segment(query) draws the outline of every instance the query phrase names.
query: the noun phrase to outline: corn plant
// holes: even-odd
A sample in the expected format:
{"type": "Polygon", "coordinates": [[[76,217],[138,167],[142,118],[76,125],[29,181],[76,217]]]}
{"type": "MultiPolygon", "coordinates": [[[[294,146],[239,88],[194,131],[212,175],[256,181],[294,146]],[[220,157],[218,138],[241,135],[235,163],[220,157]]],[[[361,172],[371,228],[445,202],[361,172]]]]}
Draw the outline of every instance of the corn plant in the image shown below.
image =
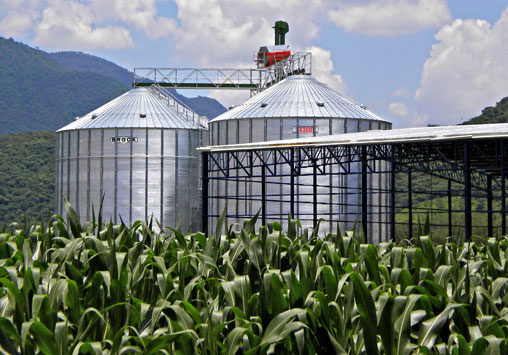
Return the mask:
{"type": "Polygon", "coordinates": [[[156,233],[151,222],[136,222],[131,227],[102,222],[101,213],[89,223],[81,224],[71,206],[66,204],[68,223],[56,214],[45,224],[22,228],[14,223],[0,234],[0,344],[2,352],[16,354],[120,354],[133,352],[147,354],[252,354],[285,353],[306,354],[334,352],[341,354],[488,354],[508,354],[508,238],[476,238],[470,243],[459,239],[445,243],[434,243],[431,236],[424,235],[403,244],[383,243],[376,246],[362,243],[362,229],[319,236],[316,230],[303,230],[299,221],[290,219],[285,232],[277,222],[256,229],[257,216],[241,225],[224,226],[224,214],[218,221],[215,234],[207,236],[202,233],[184,234],[178,229],[165,228],[156,233]]]}

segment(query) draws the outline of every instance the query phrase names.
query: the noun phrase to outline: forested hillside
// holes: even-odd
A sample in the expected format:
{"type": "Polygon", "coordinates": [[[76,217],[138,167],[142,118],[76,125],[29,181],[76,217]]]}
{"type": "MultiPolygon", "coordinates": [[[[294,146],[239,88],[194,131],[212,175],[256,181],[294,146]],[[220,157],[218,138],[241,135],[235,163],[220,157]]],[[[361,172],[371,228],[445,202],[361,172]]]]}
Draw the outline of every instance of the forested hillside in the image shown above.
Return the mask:
{"type": "MultiPolygon", "coordinates": [[[[47,53],[12,40],[0,37],[0,135],[15,133],[48,130],[55,130],[72,121],[74,117],[84,115],[123,93],[131,87],[132,75],[129,71],[113,63],[98,57],[78,52],[69,52],[47,53]]],[[[175,92],[175,96],[200,114],[212,118],[225,111],[224,107],[216,100],[205,97],[187,98],[175,92]]]]}
{"type": "Polygon", "coordinates": [[[40,216],[46,218],[47,214],[54,212],[55,152],[55,134],[49,130],[44,132],[38,132],[0,136],[0,230],[3,225],[14,221],[23,222],[25,213],[29,222],[33,223],[39,220],[40,216]]]}
{"type": "MultiPolygon", "coordinates": [[[[102,58],[80,52],[57,52],[48,54],[49,57],[60,65],[72,71],[85,71],[100,74],[116,80],[123,84],[127,88],[132,87],[133,73],[113,63],[102,58]]],[[[226,110],[217,100],[207,97],[200,96],[190,98],[180,94],[175,89],[171,92],[175,97],[188,106],[200,115],[205,116],[211,119],[226,111],[226,110]]]]}
{"type": "Polygon", "coordinates": [[[467,121],[461,124],[467,125],[470,124],[476,124],[499,123],[508,123],[508,97],[505,97],[497,103],[495,107],[489,106],[482,110],[482,114],[467,121]]]}
{"type": "Polygon", "coordinates": [[[61,66],[71,71],[90,72],[103,75],[116,80],[126,87],[130,87],[132,83],[133,73],[122,67],[121,67],[114,63],[99,57],[80,52],[66,51],[68,52],[61,52],[47,53],[47,56],[61,66]]]}
{"type": "MultiPolygon", "coordinates": [[[[128,90],[131,85],[132,73],[116,64],[95,56],[77,52],[46,53],[10,39],[0,38],[0,223],[23,222],[25,214],[29,222],[34,223],[41,217],[54,212],[55,148],[55,135],[53,131],[72,121],[74,117],[85,114],[100,106],[128,90]]],[[[226,110],[217,100],[203,97],[187,98],[174,92],[178,98],[200,114],[212,118],[226,110]]]]}
{"type": "Polygon", "coordinates": [[[48,57],[46,53],[14,41],[0,38],[0,134],[47,130],[55,130],[72,121],[74,117],[84,114],[125,92],[126,88],[118,81],[97,73],[70,71],[62,67],[48,57]]]}

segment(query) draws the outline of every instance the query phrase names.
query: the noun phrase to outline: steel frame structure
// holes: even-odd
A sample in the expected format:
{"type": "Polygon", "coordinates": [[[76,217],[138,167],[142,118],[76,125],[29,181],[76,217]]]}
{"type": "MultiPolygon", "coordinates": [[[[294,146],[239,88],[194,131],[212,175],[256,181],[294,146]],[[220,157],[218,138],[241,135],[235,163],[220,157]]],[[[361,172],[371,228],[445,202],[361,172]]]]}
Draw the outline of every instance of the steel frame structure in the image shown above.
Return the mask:
{"type": "Polygon", "coordinates": [[[262,68],[178,68],[134,68],[133,87],[151,86],[155,83],[164,88],[177,89],[229,89],[251,90],[252,93],[257,93],[273,85],[291,75],[304,74],[312,74],[312,56],[310,52],[296,52],[286,59],[268,67],[262,68]]]}
{"type": "MultiPolygon", "coordinates": [[[[447,222],[440,227],[447,227],[448,236],[461,229],[468,241],[476,230],[486,231],[489,236],[495,233],[506,234],[506,166],[505,157],[508,138],[471,139],[467,137],[456,137],[448,139],[432,140],[422,142],[412,141],[386,143],[286,145],[242,148],[218,147],[202,148],[202,226],[206,233],[210,221],[218,217],[222,211],[209,211],[211,200],[240,200],[259,201],[262,225],[279,216],[270,216],[267,212],[270,203],[289,203],[291,216],[311,220],[315,226],[321,218],[340,223],[345,217],[340,215],[320,216],[317,207],[324,202],[319,188],[328,188],[329,194],[337,193],[336,187],[317,182],[318,177],[328,174],[347,175],[358,175],[359,187],[345,187],[346,194],[357,194],[360,207],[358,218],[366,235],[369,228],[373,228],[373,223],[387,223],[389,227],[389,238],[395,240],[396,228],[408,227],[407,238],[413,237],[414,217],[422,212],[430,215],[447,214],[447,222]],[[230,191],[225,194],[211,195],[209,185],[212,181],[238,181],[261,186],[260,195],[230,191]],[[298,186],[297,177],[313,175],[311,201],[302,202],[295,190],[298,186]],[[417,209],[413,200],[419,195],[444,198],[446,207],[417,209]],[[368,182],[371,174],[381,174],[387,179],[389,188],[374,187],[368,182]],[[267,187],[271,184],[289,185],[289,193],[267,195],[267,187]],[[297,215],[297,204],[313,204],[311,216],[297,215]],[[413,186],[416,173],[430,179],[430,186],[418,187],[413,186]],[[447,181],[446,189],[433,190],[432,179],[447,181]],[[473,204],[473,195],[475,200],[486,199],[486,209],[473,204]],[[373,194],[384,195],[376,202],[368,196],[373,194]],[[473,226],[473,215],[480,223],[473,226]],[[501,202],[497,209],[493,206],[496,201],[501,202]],[[407,218],[407,222],[398,220],[402,216],[407,218]],[[459,204],[460,208],[453,207],[453,201],[459,204]],[[332,165],[340,169],[331,169],[332,165]]],[[[243,218],[251,216],[258,211],[241,214],[227,214],[232,218],[243,218]]],[[[327,201],[337,201],[330,197],[327,201]]]]}

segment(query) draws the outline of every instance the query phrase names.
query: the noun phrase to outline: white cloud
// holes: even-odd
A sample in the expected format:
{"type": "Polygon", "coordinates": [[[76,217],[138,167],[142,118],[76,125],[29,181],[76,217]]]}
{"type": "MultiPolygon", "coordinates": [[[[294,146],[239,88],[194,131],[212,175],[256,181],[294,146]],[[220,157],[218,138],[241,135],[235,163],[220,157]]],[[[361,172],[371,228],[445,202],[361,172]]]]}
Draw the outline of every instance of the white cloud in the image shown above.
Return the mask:
{"type": "MultiPolygon", "coordinates": [[[[313,75],[319,80],[342,92],[346,91],[346,87],[340,75],[332,73],[334,68],[329,51],[316,47],[309,47],[312,41],[317,37],[322,19],[328,5],[327,0],[296,0],[281,2],[276,2],[269,0],[249,0],[240,2],[235,0],[175,0],[178,8],[179,25],[175,35],[177,56],[195,60],[197,66],[210,67],[253,67],[253,56],[261,45],[274,45],[274,35],[272,27],[276,20],[283,20],[289,22],[290,30],[285,39],[290,48],[299,51],[306,47],[313,52],[313,75]]],[[[209,96],[218,100],[227,107],[245,101],[248,97],[248,93],[217,90],[211,92],[209,96]]]]}
{"type": "Polygon", "coordinates": [[[193,58],[202,66],[225,65],[233,66],[241,63],[245,66],[251,66],[253,54],[261,45],[274,45],[274,36],[272,26],[276,20],[284,20],[290,24],[290,31],[286,38],[286,42],[293,48],[308,46],[312,39],[316,38],[319,30],[318,22],[324,13],[324,0],[295,0],[289,1],[251,0],[242,1],[232,0],[175,0],[178,7],[178,17],[180,24],[176,37],[178,53],[183,53],[189,58],[193,58]]]}
{"type": "Polygon", "coordinates": [[[410,96],[411,94],[411,93],[407,88],[403,86],[403,87],[398,88],[391,93],[392,96],[395,97],[410,96]]]}
{"type": "Polygon", "coordinates": [[[0,10],[4,11],[5,10],[12,10],[17,9],[19,8],[22,3],[23,5],[24,0],[1,0],[0,3],[0,10]]]}
{"type": "Polygon", "coordinates": [[[6,37],[27,37],[34,24],[40,18],[41,6],[40,0],[0,0],[0,15],[5,14],[4,16],[0,18],[0,34],[6,37]]]}
{"type": "Polygon", "coordinates": [[[313,46],[305,50],[312,53],[312,73],[315,78],[331,87],[333,89],[343,94],[347,93],[347,88],[345,83],[341,75],[337,74],[333,74],[334,67],[333,63],[331,59],[331,52],[322,48],[317,47],[313,46]]]}
{"type": "Polygon", "coordinates": [[[172,36],[176,28],[176,24],[173,19],[157,15],[157,0],[112,0],[108,1],[100,0],[92,0],[93,8],[95,12],[98,16],[102,16],[103,20],[118,20],[130,25],[136,29],[144,32],[150,38],[154,39],[172,36]]]}
{"type": "Polygon", "coordinates": [[[0,20],[0,32],[6,37],[24,37],[32,26],[32,17],[28,14],[22,11],[16,10],[12,10],[14,11],[9,11],[7,15],[0,20]]]}
{"type": "Polygon", "coordinates": [[[290,26],[287,42],[295,50],[307,47],[317,36],[331,0],[295,0],[280,2],[269,0],[174,0],[177,7],[177,18],[165,17],[159,13],[158,5],[162,0],[0,0],[0,23],[4,23],[0,30],[2,34],[32,33],[34,38],[34,44],[56,49],[82,49],[104,48],[113,49],[133,46],[131,32],[141,32],[150,39],[169,38],[176,48],[174,54],[176,58],[188,58],[187,65],[250,67],[253,63],[253,54],[261,45],[273,45],[274,41],[272,26],[276,20],[284,20],[289,22],[290,26]],[[12,16],[1,16],[1,14],[12,12],[12,16]],[[31,11],[30,18],[26,17],[27,9],[31,11]],[[26,16],[16,16],[22,12],[26,16]]]}
{"type": "Polygon", "coordinates": [[[365,35],[378,36],[395,36],[413,33],[427,28],[438,27],[450,21],[451,17],[446,0],[370,0],[366,1],[350,0],[348,1],[342,1],[336,9],[329,12],[329,19],[337,26],[349,32],[357,32],[365,35]]]}
{"type": "Polygon", "coordinates": [[[508,36],[508,7],[493,26],[483,20],[456,20],[450,25],[444,26],[435,37],[439,42],[433,46],[429,57],[424,65],[419,87],[415,96],[418,114],[417,119],[418,124],[432,123],[445,124],[455,124],[478,115],[485,106],[494,105],[496,101],[508,95],[508,36]]]}
{"type": "Polygon", "coordinates": [[[36,25],[35,30],[34,44],[60,49],[71,49],[78,50],[94,48],[116,49],[134,46],[133,45],[129,30],[121,26],[105,25],[101,27],[96,25],[94,11],[90,6],[74,1],[54,0],[49,2],[48,6],[43,10],[41,21],[36,25]]]}
{"type": "Polygon", "coordinates": [[[391,113],[397,116],[402,117],[407,117],[409,113],[408,109],[404,103],[398,102],[393,102],[389,104],[388,108],[391,113]]]}
{"type": "Polygon", "coordinates": [[[176,29],[176,24],[174,19],[157,15],[157,0],[92,0],[84,2],[75,0],[2,0],[0,4],[0,10],[7,13],[0,21],[0,33],[6,36],[14,36],[21,37],[26,36],[28,32],[33,31],[34,35],[34,44],[56,49],[87,49],[100,48],[113,49],[124,48],[133,46],[130,29],[138,30],[151,39],[173,36],[176,29]]]}
{"type": "MultiPolygon", "coordinates": [[[[30,3],[37,3],[37,6],[27,6],[35,10],[29,19],[17,16],[0,19],[0,30],[8,28],[13,32],[33,31],[33,44],[49,49],[64,50],[89,50],[97,48],[116,49],[134,46],[131,31],[141,32],[151,39],[166,37],[172,41],[175,47],[174,56],[187,59],[187,65],[206,67],[252,67],[255,53],[261,45],[274,45],[273,23],[277,20],[287,21],[291,26],[286,42],[295,51],[307,48],[313,52],[313,75],[341,93],[347,90],[341,75],[335,74],[330,52],[322,48],[309,46],[317,38],[323,19],[332,0],[295,0],[280,2],[269,0],[246,0],[240,2],[236,0],[175,0],[178,20],[159,15],[157,5],[161,0],[23,0],[0,0],[0,6],[8,7],[9,11],[21,11],[30,3]]],[[[227,105],[243,101],[247,96],[243,93],[233,94],[227,91],[213,91],[211,95],[227,105]]]]}

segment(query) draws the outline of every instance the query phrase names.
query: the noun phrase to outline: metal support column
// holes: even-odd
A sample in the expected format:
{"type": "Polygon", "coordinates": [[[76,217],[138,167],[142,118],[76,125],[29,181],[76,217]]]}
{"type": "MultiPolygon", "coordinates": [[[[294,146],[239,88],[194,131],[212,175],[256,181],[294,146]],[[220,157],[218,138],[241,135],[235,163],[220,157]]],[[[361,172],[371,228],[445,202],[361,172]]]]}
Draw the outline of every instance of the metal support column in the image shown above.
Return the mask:
{"type": "Polygon", "coordinates": [[[318,218],[318,210],[317,206],[318,204],[317,193],[317,169],[316,165],[318,160],[314,160],[313,169],[313,224],[315,228],[317,226],[318,218]]]}
{"type": "Polygon", "coordinates": [[[408,225],[409,239],[412,239],[413,235],[413,225],[412,198],[412,171],[409,167],[408,172],[408,225]]]}
{"type": "Polygon", "coordinates": [[[266,227],[266,168],[264,164],[261,167],[261,185],[262,183],[261,190],[261,205],[262,221],[262,225],[266,227]]]}
{"type": "Polygon", "coordinates": [[[294,162],[294,149],[291,149],[290,168],[290,210],[291,218],[295,219],[295,176],[294,167],[295,169],[294,162]]]}
{"type": "Polygon", "coordinates": [[[202,172],[202,183],[201,208],[202,218],[201,222],[202,226],[202,230],[206,237],[208,233],[208,199],[209,195],[208,190],[209,179],[208,178],[208,158],[209,152],[202,152],[201,155],[202,160],[201,164],[202,172]]]}
{"type": "Polygon", "coordinates": [[[395,145],[392,144],[391,148],[390,169],[390,233],[392,241],[395,241],[395,145]]]}
{"type": "Polygon", "coordinates": [[[506,209],[505,202],[506,198],[505,183],[505,153],[504,140],[501,140],[500,144],[501,166],[501,223],[502,235],[505,236],[506,234],[506,217],[505,213],[506,209]]]}
{"type": "Polygon", "coordinates": [[[368,166],[367,163],[367,150],[365,145],[362,145],[361,150],[361,204],[362,222],[362,226],[364,234],[368,241],[368,235],[367,231],[368,225],[368,201],[367,188],[368,190],[367,171],[368,166]]]}
{"type": "Polygon", "coordinates": [[[492,216],[493,211],[492,200],[493,200],[492,187],[492,177],[491,175],[487,175],[487,214],[488,236],[491,237],[493,236],[493,214],[492,216]]]}
{"type": "Polygon", "coordinates": [[[453,231],[452,228],[452,182],[449,178],[448,181],[448,189],[447,193],[448,201],[448,235],[451,236],[452,236],[453,231]]]}
{"type": "Polygon", "coordinates": [[[470,157],[470,146],[469,142],[464,142],[463,172],[464,176],[464,207],[465,217],[465,236],[467,241],[471,240],[472,232],[472,224],[471,201],[471,180],[470,157]]]}

